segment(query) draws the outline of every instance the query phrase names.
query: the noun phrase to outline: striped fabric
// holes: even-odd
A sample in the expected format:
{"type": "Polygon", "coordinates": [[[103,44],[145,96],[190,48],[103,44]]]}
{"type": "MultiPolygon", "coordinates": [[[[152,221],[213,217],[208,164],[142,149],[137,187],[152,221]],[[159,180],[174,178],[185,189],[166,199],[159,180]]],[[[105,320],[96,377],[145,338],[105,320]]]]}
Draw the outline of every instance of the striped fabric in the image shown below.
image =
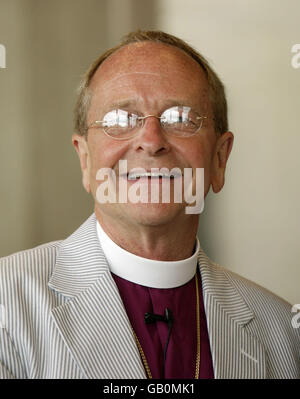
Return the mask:
{"type": "MultiPolygon", "coordinates": [[[[64,241],[50,243],[6,257],[0,260],[0,351],[0,378],[59,379],[86,379],[121,378],[140,379],[146,377],[125,310],[114,281],[110,273],[96,233],[96,219],[94,213],[77,231],[64,241]]],[[[215,264],[200,249],[198,261],[202,278],[203,293],[214,368],[215,378],[300,378],[300,329],[293,328],[291,322],[293,314],[289,304],[261,287],[215,264]]]]}

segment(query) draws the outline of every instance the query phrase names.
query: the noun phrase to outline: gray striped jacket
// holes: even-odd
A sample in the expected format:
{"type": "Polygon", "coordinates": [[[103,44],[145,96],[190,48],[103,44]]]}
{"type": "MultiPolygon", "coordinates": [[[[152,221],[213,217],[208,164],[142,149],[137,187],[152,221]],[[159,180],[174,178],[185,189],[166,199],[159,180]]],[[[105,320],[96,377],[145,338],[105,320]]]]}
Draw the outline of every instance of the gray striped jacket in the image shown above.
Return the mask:
{"type": "MultiPolygon", "coordinates": [[[[0,351],[0,378],[61,379],[146,378],[140,357],[121,298],[110,272],[96,233],[96,219],[94,213],[80,228],[64,241],[50,243],[0,259],[0,302],[1,306],[0,351]]],[[[293,315],[289,304],[261,287],[215,264],[200,249],[198,261],[202,278],[203,293],[212,355],[215,378],[300,378],[300,328],[293,328],[291,321],[293,315]]]]}

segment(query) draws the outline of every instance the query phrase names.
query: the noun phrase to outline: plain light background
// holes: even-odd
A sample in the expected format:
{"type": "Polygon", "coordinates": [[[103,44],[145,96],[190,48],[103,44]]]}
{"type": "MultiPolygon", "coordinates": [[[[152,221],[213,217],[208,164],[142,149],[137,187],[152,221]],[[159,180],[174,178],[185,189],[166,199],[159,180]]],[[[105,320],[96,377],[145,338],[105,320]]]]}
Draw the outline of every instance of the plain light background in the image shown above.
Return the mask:
{"type": "Polygon", "coordinates": [[[75,230],[93,211],[93,202],[82,188],[79,163],[71,142],[75,93],[80,77],[98,55],[115,44],[127,32],[138,28],[164,30],[185,40],[205,56],[224,82],[228,95],[230,129],[235,135],[234,147],[229,162],[225,187],[221,193],[208,195],[199,226],[199,234],[201,245],[210,257],[218,263],[262,285],[292,303],[300,303],[300,229],[299,225],[300,199],[299,177],[300,163],[299,149],[300,145],[300,69],[294,69],[291,64],[293,44],[300,43],[300,1],[294,0],[124,0],[0,0],[0,43],[6,46],[6,69],[0,69],[0,215],[1,219],[0,240],[0,257],[46,242],[64,238],[75,230]]]}

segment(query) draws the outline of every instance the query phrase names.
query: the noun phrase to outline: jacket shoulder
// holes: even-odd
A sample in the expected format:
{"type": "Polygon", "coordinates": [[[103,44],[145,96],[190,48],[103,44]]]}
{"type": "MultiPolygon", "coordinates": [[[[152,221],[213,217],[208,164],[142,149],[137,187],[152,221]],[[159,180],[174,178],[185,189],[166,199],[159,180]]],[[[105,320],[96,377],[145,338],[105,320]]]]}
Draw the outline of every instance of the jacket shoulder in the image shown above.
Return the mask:
{"type": "Polygon", "coordinates": [[[268,289],[255,282],[244,277],[219,265],[216,265],[221,269],[222,269],[224,274],[231,283],[241,295],[242,295],[246,302],[249,301],[257,303],[257,304],[263,301],[264,305],[269,304],[275,306],[275,307],[279,306],[289,311],[290,312],[291,308],[291,304],[283,298],[274,293],[268,289]]]}
{"type": "Polygon", "coordinates": [[[291,309],[291,305],[284,299],[280,297],[271,291],[255,282],[237,273],[232,271],[228,268],[221,265],[213,261],[201,250],[198,260],[199,260],[201,271],[203,271],[206,276],[206,280],[209,280],[209,283],[212,282],[217,285],[222,285],[225,281],[230,283],[240,295],[244,298],[247,303],[251,298],[255,298],[255,302],[259,301],[257,302],[268,300],[268,303],[272,303],[291,309]]]}
{"type": "Polygon", "coordinates": [[[33,248],[17,252],[7,256],[0,258],[0,279],[7,277],[7,275],[11,276],[13,275],[17,276],[18,275],[25,277],[26,274],[31,274],[37,272],[43,274],[43,271],[49,270],[50,273],[55,264],[57,254],[61,241],[55,241],[46,243],[33,248]]]}
{"type": "Polygon", "coordinates": [[[206,257],[207,263],[210,269],[210,274],[215,276],[213,278],[216,284],[225,285],[223,289],[227,290],[228,286],[233,287],[234,291],[238,293],[243,300],[254,315],[256,325],[269,331],[264,335],[280,334],[287,337],[287,336],[294,342],[300,343],[300,328],[295,328],[293,321],[295,314],[292,310],[292,306],[289,302],[262,286],[212,261],[206,257]]]}
{"type": "Polygon", "coordinates": [[[202,264],[201,273],[203,270],[205,279],[204,288],[208,287],[210,291],[217,291],[221,296],[225,295],[229,301],[231,294],[235,298],[234,292],[240,296],[249,309],[253,312],[258,323],[267,324],[275,329],[279,326],[293,335],[299,336],[299,328],[297,332],[292,326],[292,321],[294,314],[292,311],[292,306],[289,302],[262,286],[232,271],[227,268],[216,263],[209,259],[203,251],[199,259],[202,264]]]}

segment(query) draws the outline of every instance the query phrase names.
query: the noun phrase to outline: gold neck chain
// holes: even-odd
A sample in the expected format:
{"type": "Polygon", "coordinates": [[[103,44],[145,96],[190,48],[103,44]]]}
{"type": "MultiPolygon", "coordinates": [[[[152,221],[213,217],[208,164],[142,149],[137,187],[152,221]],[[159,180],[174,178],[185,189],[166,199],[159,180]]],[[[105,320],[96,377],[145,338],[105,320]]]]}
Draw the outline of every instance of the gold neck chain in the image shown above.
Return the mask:
{"type": "MultiPolygon", "coordinates": [[[[198,283],[197,272],[195,276],[196,292],[196,308],[197,336],[197,351],[196,360],[195,379],[199,379],[200,367],[200,313],[199,296],[198,283]]],[[[145,355],[141,345],[135,332],[132,327],[133,334],[136,341],[141,358],[142,359],[145,370],[149,379],[153,379],[152,374],[145,355]]]]}

